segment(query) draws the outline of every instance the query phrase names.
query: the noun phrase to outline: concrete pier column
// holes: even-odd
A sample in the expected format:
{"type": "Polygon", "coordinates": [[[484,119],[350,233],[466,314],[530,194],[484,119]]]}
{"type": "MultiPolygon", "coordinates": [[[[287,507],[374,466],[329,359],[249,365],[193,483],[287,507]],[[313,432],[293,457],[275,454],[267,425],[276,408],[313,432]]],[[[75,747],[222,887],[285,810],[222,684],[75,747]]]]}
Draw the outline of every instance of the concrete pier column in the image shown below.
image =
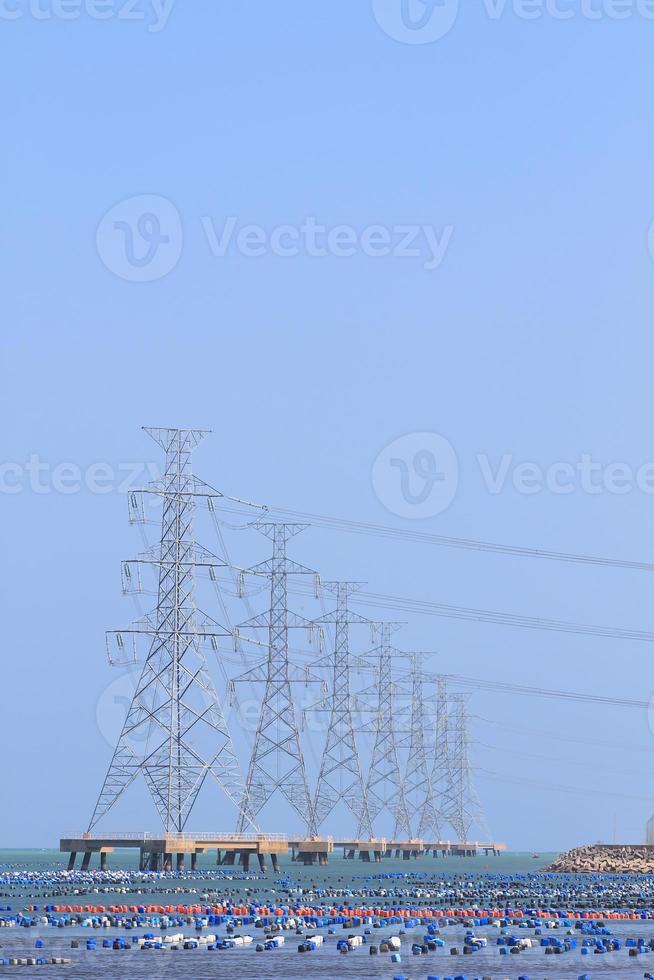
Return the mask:
{"type": "Polygon", "coordinates": [[[73,871],[77,855],[77,852],[71,852],[69,856],[68,867],[68,871],[73,871]]]}
{"type": "Polygon", "coordinates": [[[374,853],[374,859],[375,863],[381,863],[382,859],[382,852],[376,850],[374,853]]]}
{"type": "Polygon", "coordinates": [[[370,862],[370,852],[367,850],[361,850],[359,856],[361,861],[368,863],[370,862]]]}
{"type": "Polygon", "coordinates": [[[166,852],[165,854],[164,852],[163,869],[165,871],[172,871],[172,853],[166,852]]]}
{"type": "Polygon", "coordinates": [[[185,856],[183,852],[181,852],[176,854],[176,867],[177,871],[183,871],[185,866],[185,856]]]}
{"type": "Polygon", "coordinates": [[[216,855],[216,864],[221,866],[222,862],[222,858],[221,851],[217,848],[216,855]]]}
{"type": "Polygon", "coordinates": [[[411,852],[407,850],[403,850],[402,855],[403,860],[407,861],[409,860],[411,856],[411,852]]]}
{"type": "Polygon", "coordinates": [[[349,860],[353,860],[355,856],[355,850],[350,848],[347,852],[346,857],[349,860]]]}
{"type": "Polygon", "coordinates": [[[249,872],[250,852],[248,851],[242,851],[241,854],[241,861],[244,872],[249,872]]]}
{"type": "Polygon", "coordinates": [[[276,854],[271,854],[271,861],[274,873],[278,874],[280,869],[279,866],[278,858],[276,854]]]}
{"type": "Polygon", "coordinates": [[[319,862],[320,866],[328,866],[328,856],[327,852],[319,852],[318,857],[319,862]]]}
{"type": "Polygon", "coordinates": [[[223,861],[223,865],[227,866],[231,866],[235,865],[236,855],[235,851],[226,851],[223,861]]]}
{"type": "Polygon", "coordinates": [[[267,871],[267,867],[263,853],[258,853],[257,858],[258,856],[259,865],[261,872],[264,873],[267,871]]]}
{"type": "Polygon", "coordinates": [[[90,863],[92,852],[85,850],[82,862],[81,870],[84,871],[88,870],[90,863]]]}
{"type": "Polygon", "coordinates": [[[196,871],[197,867],[197,858],[198,856],[196,851],[194,851],[191,855],[191,869],[192,871],[196,871]]]}
{"type": "Polygon", "coordinates": [[[101,852],[100,857],[100,863],[101,871],[107,871],[107,860],[108,856],[106,852],[101,852]]]}

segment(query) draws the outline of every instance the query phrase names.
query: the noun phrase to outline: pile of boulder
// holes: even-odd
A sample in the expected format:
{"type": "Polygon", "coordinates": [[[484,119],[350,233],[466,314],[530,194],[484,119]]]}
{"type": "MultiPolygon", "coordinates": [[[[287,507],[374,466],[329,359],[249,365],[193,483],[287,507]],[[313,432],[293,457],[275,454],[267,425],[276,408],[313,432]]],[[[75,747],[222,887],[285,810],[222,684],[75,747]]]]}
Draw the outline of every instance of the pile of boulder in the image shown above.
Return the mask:
{"type": "Polygon", "coordinates": [[[550,872],[571,873],[605,873],[654,874],[654,845],[612,845],[596,844],[573,849],[560,855],[546,870],[550,872]]]}

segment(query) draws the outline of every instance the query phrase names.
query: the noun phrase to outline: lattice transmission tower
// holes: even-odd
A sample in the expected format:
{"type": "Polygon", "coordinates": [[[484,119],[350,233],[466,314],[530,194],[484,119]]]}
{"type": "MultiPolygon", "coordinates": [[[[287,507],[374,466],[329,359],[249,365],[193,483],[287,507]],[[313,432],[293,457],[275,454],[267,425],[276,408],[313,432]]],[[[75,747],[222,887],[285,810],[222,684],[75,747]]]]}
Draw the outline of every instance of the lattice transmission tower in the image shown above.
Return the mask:
{"type": "Polygon", "coordinates": [[[432,765],[432,785],[439,822],[442,829],[446,824],[454,828],[455,801],[450,724],[450,704],[446,677],[439,676],[436,680],[435,744],[432,765]]]}
{"type": "Polygon", "coordinates": [[[368,805],[367,789],[363,779],[358,748],[354,730],[350,684],[351,664],[349,645],[349,624],[370,624],[370,621],[349,609],[348,596],[360,586],[347,582],[323,583],[323,588],[336,595],[336,609],[316,620],[316,625],[335,623],[335,646],[331,659],[332,677],[327,711],[328,723],[326,738],[314,800],[314,814],[317,831],[342,800],[356,818],[360,838],[373,838],[373,827],[368,805]]]}
{"type": "MultiPolygon", "coordinates": [[[[288,633],[289,628],[312,628],[312,622],[287,609],[288,575],[316,575],[314,571],[289,559],[287,555],[287,541],[306,528],[307,524],[260,523],[257,528],[272,541],[273,549],[271,558],[249,569],[249,573],[270,576],[270,609],[243,622],[237,629],[267,629],[269,638],[267,660],[239,677],[238,682],[260,682],[264,684],[264,693],[246,783],[246,792],[249,810],[256,816],[276,792],[280,791],[306,825],[309,836],[316,834],[315,821],[292,690],[292,683],[317,680],[304,669],[290,663],[288,633]]],[[[239,832],[244,829],[244,815],[238,825],[239,832]]]]}
{"type": "Polygon", "coordinates": [[[460,841],[464,842],[468,840],[471,827],[475,824],[485,827],[485,822],[473,782],[469,754],[469,728],[468,699],[466,695],[457,694],[452,697],[453,715],[453,729],[451,737],[451,753],[450,758],[452,797],[452,807],[449,819],[460,841]]]}
{"type": "MultiPolygon", "coordinates": [[[[376,712],[373,724],[374,740],[371,762],[366,785],[367,799],[370,816],[373,822],[384,809],[394,817],[394,834],[397,839],[409,839],[411,835],[411,823],[405,797],[398,753],[398,741],[395,722],[394,705],[393,663],[395,658],[402,655],[391,646],[391,635],[398,625],[384,622],[381,626],[380,643],[375,652],[377,660],[377,676],[376,691],[377,697],[376,712]]],[[[359,836],[363,836],[360,829],[359,836]]]]}
{"type": "Polygon", "coordinates": [[[404,782],[404,794],[412,829],[417,829],[417,835],[420,839],[437,841],[440,836],[440,829],[432,782],[432,762],[429,757],[428,744],[431,734],[424,696],[423,654],[412,654],[411,659],[411,697],[410,730],[408,753],[404,782]]]}
{"type": "Polygon", "coordinates": [[[222,496],[192,475],[190,456],[207,432],[166,428],[144,429],[165,450],[164,477],[129,496],[130,521],[147,523],[143,494],[154,494],[162,504],[160,542],[123,567],[124,592],[142,592],[140,568],[151,565],[158,575],[157,606],[127,630],[113,632],[119,649],[125,648],[124,634],[142,635],[149,638],[149,650],[88,829],[92,830],[139,775],[143,776],[167,833],[182,832],[207,776],[213,777],[245,823],[254,825],[246,806],[244,783],[223,711],[212,681],[202,647],[204,641],[229,632],[197,609],[195,597],[195,569],[223,567],[226,563],[196,543],[193,530],[196,497],[222,496]]]}

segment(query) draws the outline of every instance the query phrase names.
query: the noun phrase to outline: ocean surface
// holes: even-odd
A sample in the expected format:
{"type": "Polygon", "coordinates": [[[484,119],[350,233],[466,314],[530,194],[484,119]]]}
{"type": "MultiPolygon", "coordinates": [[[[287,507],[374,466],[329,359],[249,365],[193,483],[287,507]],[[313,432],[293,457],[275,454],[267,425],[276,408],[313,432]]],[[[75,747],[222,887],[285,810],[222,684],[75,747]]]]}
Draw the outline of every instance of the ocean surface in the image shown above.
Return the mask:
{"type": "MultiPolygon", "coordinates": [[[[442,931],[446,947],[422,956],[412,956],[411,943],[422,940],[426,928],[410,929],[402,940],[402,963],[393,963],[387,954],[371,956],[367,945],[345,955],[337,952],[336,941],[350,934],[363,934],[363,927],[318,931],[327,937],[323,948],[304,954],[297,953],[302,937],[286,931],[283,948],[257,953],[254,945],[262,939],[262,930],[249,925],[235,931],[255,936],[253,945],[229,950],[115,950],[101,948],[103,939],[132,936],[125,929],[69,927],[0,928],[0,957],[54,956],[72,958],[70,965],[0,967],[0,976],[96,978],[107,980],[130,978],[170,978],[192,980],[217,977],[238,980],[332,980],[336,978],[405,978],[409,980],[488,977],[494,980],[568,980],[586,975],[593,980],[629,980],[654,971],[654,951],[630,957],[626,948],[605,954],[582,956],[579,933],[574,934],[579,948],[559,955],[546,955],[540,945],[516,955],[499,956],[497,928],[477,927],[474,934],[488,937],[489,947],[471,955],[450,955],[450,947],[462,949],[465,927],[456,925],[442,931]],[[86,951],[86,939],[96,938],[98,949],[86,951]],[[35,950],[36,939],[44,940],[44,949],[35,950]],[[71,949],[71,941],[79,939],[80,949],[71,949]]],[[[260,900],[272,904],[289,900],[286,888],[353,889],[433,887],[438,881],[467,882],[466,887],[494,887],[494,876],[532,876],[556,855],[507,854],[488,858],[423,858],[407,862],[392,859],[372,866],[334,856],[327,868],[301,866],[283,860],[279,875],[242,874],[238,869],[218,869],[207,855],[195,874],[176,875],[148,883],[135,879],[130,894],[121,894],[119,885],[76,877],[65,885],[58,874],[67,866],[63,855],[51,850],[0,850],[0,904],[6,917],[32,904],[180,904],[201,901],[202,896],[230,895],[234,902],[260,900]],[[7,872],[18,873],[11,885],[5,884],[7,872]]],[[[654,921],[606,922],[613,935],[654,938],[654,921]]],[[[110,871],[135,870],[134,853],[118,852],[110,856],[110,871]]],[[[540,878],[517,878],[518,887],[524,882],[526,906],[538,891],[540,878]]],[[[385,936],[398,935],[398,926],[372,930],[369,941],[378,944],[385,936]]],[[[191,938],[201,935],[192,924],[168,929],[191,938]]],[[[566,876],[550,876],[548,888],[565,886],[566,876]]],[[[610,879],[603,895],[605,907],[610,907],[613,890],[610,879]]],[[[225,936],[225,927],[208,926],[203,932],[225,936]]],[[[517,935],[534,937],[533,930],[510,930],[517,935]]],[[[618,895],[626,880],[622,878],[614,893],[618,895]]],[[[554,934],[564,939],[564,929],[554,934]]],[[[132,930],[142,935],[147,929],[132,930]]]]}

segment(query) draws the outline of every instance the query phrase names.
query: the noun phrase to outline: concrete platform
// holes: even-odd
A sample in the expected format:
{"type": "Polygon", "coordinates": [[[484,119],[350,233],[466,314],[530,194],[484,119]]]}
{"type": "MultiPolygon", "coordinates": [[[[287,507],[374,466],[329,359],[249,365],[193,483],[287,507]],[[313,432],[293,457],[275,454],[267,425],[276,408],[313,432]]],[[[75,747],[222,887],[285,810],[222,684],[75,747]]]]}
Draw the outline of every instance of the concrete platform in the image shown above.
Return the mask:
{"type": "Polygon", "coordinates": [[[327,864],[329,855],[336,849],[342,849],[345,859],[354,859],[358,853],[359,860],[379,863],[384,858],[396,857],[407,861],[431,853],[435,856],[475,856],[480,852],[496,855],[507,849],[505,844],[493,842],[478,842],[428,841],[420,839],[400,840],[382,838],[362,839],[335,839],[331,837],[309,837],[292,839],[289,843],[294,860],[309,865],[316,863],[327,864]]]}
{"type": "Polygon", "coordinates": [[[172,871],[174,856],[176,870],[184,870],[186,856],[190,856],[190,869],[195,870],[197,863],[197,855],[215,849],[217,864],[229,866],[239,863],[245,870],[249,870],[250,858],[256,855],[261,872],[267,870],[266,858],[270,857],[273,869],[277,873],[279,869],[278,859],[281,854],[287,854],[289,849],[287,836],[280,834],[191,833],[175,834],[141,832],[143,833],[67,834],[60,839],[60,851],[69,854],[68,870],[73,870],[78,852],[82,854],[82,870],[88,870],[92,856],[99,853],[101,869],[106,869],[108,862],[107,855],[117,849],[138,849],[140,853],[139,868],[145,871],[172,871]]]}
{"type": "Polygon", "coordinates": [[[432,852],[435,857],[440,852],[442,856],[475,856],[482,852],[487,856],[491,854],[495,856],[506,851],[508,846],[504,843],[495,842],[439,841],[424,841],[423,844],[425,853],[432,852]]]}

